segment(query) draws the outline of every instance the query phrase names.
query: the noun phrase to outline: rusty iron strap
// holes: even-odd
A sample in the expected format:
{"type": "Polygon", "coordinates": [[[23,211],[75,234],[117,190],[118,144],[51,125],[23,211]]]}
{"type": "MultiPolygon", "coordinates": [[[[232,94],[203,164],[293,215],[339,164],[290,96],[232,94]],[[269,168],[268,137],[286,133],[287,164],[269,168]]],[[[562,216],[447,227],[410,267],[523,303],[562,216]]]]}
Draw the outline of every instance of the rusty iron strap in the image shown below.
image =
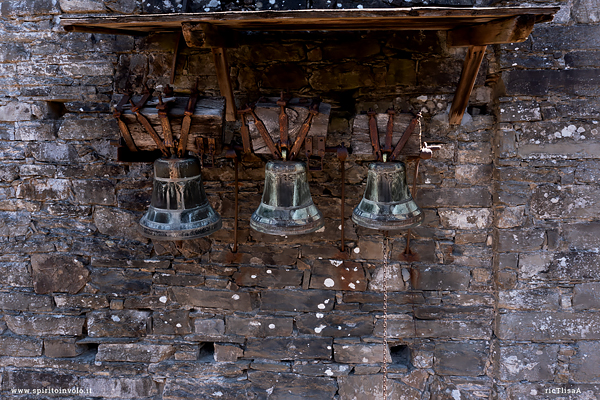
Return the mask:
{"type": "Polygon", "coordinates": [[[142,97],[142,98],[136,105],[130,99],[131,109],[136,115],[138,120],[155,142],[158,148],[165,157],[167,157],[170,155],[168,150],[165,146],[162,140],[145,116],[141,114],[140,110],[148,100],[150,96],[150,92],[148,90],[142,97]]]}
{"type": "Polygon", "coordinates": [[[267,129],[263,122],[257,116],[253,109],[250,109],[250,113],[254,119],[255,126],[261,135],[265,143],[273,155],[273,156],[277,158],[281,158],[281,154],[279,150],[276,146],[267,130],[267,129]]]}
{"type": "Polygon", "coordinates": [[[162,97],[159,93],[159,104],[156,106],[161,124],[164,140],[164,144],[168,149],[170,154],[173,154],[175,146],[174,141],[172,130],[167,111],[168,105],[162,101],[162,97]]]}
{"type": "Polygon", "coordinates": [[[385,153],[390,154],[392,151],[393,132],[394,122],[395,110],[391,109],[388,109],[387,114],[388,112],[388,120],[386,132],[384,151],[385,153]]]}
{"type": "Polygon", "coordinates": [[[382,160],[382,156],[380,147],[378,130],[377,126],[376,113],[375,111],[369,110],[367,114],[369,118],[369,129],[371,144],[373,148],[373,152],[379,162],[382,160]]]}
{"type": "Polygon", "coordinates": [[[240,115],[241,121],[240,133],[242,138],[243,149],[243,153],[248,154],[252,152],[251,140],[246,118],[247,114],[252,110],[247,104],[245,109],[238,110],[238,115],[240,115]]]}
{"type": "Polygon", "coordinates": [[[132,137],[128,127],[126,123],[121,119],[122,112],[125,104],[128,102],[131,97],[129,94],[125,94],[115,108],[113,115],[116,119],[122,136],[129,151],[133,152],[137,152],[138,150],[132,137]]]}
{"type": "Polygon", "coordinates": [[[390,157],[391,160],[395,160],[407,142],[409,138],[413,132],[419,121],[421,117],[421,113],[418,113],[411,121],[393,151],[390,157]]]}
{"type": "Polygon", "coordinates": [[[313,117],[319,113],[319,102],[315,101],[309,108],[309,113],[306,119],[302,125],[300,130],[296,138],[290,153],[289,159],[292,160],[296,157],[310,129],[313,117]]]}
{"type": "Polygon", "coordinates": [[[195,107],[197,101],[198,95],[197,87],[193,87],[189,100],[184,113],[184,117],[182,122],[180,138],[178,146],[177,153],[179,157],[183,157],[187,148],[188,138],[189,133],[192,120],[192,117],[194,113],[195,107]]]}
{"type": "Polygon", "coordinates": [[[284,99],[284,96],[282,92],[281,97],[277,102],[277,105],[280,106],[279,124],[280,134],[280,145],[283,154],[283,149],[288,149],[289,133],[289,127],[288,118],[285,109],[287,105],[287,100],[284,99]]]}

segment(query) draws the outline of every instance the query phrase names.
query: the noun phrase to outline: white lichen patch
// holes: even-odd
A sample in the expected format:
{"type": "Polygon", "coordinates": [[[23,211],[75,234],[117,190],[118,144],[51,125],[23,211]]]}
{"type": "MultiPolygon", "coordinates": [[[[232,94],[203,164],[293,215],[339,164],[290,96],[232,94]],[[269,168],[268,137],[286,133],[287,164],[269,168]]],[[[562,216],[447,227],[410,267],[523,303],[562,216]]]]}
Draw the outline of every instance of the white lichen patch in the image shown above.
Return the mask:
{"type": "Polygon", "coordinates": [[[326,278],[328,279],[325,279],[324,284],[326,287],[333,287],[335,284],[334,280],[330,278],[326,278]]]}

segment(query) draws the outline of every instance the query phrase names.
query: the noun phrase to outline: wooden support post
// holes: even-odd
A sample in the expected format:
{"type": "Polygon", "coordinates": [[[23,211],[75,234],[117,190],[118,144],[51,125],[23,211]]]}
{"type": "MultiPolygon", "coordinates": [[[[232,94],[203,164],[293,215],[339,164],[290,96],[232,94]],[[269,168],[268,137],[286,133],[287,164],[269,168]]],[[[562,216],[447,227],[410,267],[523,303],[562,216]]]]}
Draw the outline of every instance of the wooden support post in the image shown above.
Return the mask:
{"type": "Polygon", "coordinates": [[[226,121],[235,121],[237,117],[237,113],[233,93],[228,64],[225,51],[225,48],[220,47],[212,48],[213,58],[220,90],[222,96],[225,97],[226,103],[226,114],[225,112],[226,121]]]}
{"type": "Polygon", "coordinates": [[[469,46],[463,67],[460,79],[454,98],[451,108],[449,118],[450,125],[460,124],[466,108],[482,61],[485,54],[486,48],[488,46],[482,45],[484,46],[469,46]]]}

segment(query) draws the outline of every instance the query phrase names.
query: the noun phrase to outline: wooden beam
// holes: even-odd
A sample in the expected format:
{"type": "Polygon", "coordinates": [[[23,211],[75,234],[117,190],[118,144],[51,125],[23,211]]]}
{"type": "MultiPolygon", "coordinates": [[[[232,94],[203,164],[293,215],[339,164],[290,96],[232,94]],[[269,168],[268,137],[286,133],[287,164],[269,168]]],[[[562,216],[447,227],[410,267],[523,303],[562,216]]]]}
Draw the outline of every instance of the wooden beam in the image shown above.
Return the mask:
{"type": "Polygon", "coordinates": [[[182,31],[188,47],[197,48],[235,47],[239,45],[237,32],[234,31],[225,27],[220,27],[210,23],[201,22],[199,23],[186,22],[182,24],[182,31]]]}
{"type": "Polygon", "coordinates": [[[237,113],[230,76],[229,66],[227,60],[226,53],[226,49],[222,47],[216,47],[212,49],[214,65],[216,70],[217,78],[221,94],[226,100],[226,111],[225,113],[226,121],[235,121],[237,118],[237,113]]]}
{"type": "Polygon", "coordinates": [[[463,66],[459,83],[454,97],[449,116],[449,121],[451,125],[460,124],[466,108],[482,61],[485,54],[486,48],[488,46],[482,45],[484,46],[469,46],[463,66]]]}
{"type": "Polygon", "coordinates": [[[533,28],[536,21],[536,15],[522,15],[514,17],[496,20],[483,24],[456,28],[451,30],[447,34],[447,42],[449,46],[479,46],[496,44],[522,42],[526,40],[533,28]]]}

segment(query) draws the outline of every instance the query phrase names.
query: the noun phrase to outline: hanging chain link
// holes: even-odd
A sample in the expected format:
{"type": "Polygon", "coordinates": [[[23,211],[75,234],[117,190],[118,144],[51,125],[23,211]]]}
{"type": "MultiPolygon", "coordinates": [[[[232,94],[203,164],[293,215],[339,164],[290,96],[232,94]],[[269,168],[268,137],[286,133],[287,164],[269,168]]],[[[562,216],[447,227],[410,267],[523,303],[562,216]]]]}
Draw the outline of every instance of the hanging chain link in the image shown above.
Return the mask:
{"type": "Polygon", "coordinates": [[[382,348],[383,354],[382,358],[383,360],[382,370],[383,380],[383,399],[387,400],[387,365],[388,359],[387,355],[388,351],[388,292],[387,287],[389,256],[389,239],[386,233],[384,237],[383,246],[383,291],[384,295],[383,304],[383,344],[382,348]]]}

